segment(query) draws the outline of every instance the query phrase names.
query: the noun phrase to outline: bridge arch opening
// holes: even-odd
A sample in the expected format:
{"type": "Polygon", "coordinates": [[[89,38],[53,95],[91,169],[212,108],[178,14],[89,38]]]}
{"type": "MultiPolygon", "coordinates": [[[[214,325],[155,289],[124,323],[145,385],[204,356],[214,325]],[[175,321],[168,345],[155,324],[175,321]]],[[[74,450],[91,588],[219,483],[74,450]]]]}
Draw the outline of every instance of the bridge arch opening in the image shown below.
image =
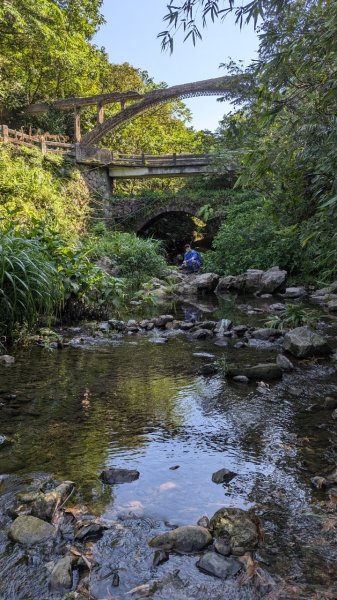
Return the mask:
{"type": "Polygon", "coordinates": [[[185,243],[191,243],[195,249],[203,251],[210,249],[211,247],[213,236],[208,225],[192,213],[181,210],[165,210],[151,218],[138,229],[137,234],[142,237],[151,237],[161,241],[165,250],[168,261],[172,264],[179,264],[181,260],[185,243]]]}

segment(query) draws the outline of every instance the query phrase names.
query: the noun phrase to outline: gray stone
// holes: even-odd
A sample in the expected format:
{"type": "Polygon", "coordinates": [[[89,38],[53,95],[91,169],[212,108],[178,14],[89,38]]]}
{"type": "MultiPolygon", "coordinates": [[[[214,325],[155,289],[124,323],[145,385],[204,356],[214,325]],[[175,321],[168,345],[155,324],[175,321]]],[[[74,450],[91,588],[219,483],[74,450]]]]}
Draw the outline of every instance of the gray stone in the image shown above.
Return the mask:
{"type": "Polygon", "coordinates": [[[229,319],[222,319],[216,324],[215,331],[216,335],[220,336],[229,331],[229,330],[232,326],[232,321],[229,319]]]}
{"type": "Polygon", "coordinates": [[[329,410],[333,410],[337,408],[337,397],[331,396],[326,396],[324,400],[324,405],[323,403],[324,408],[329,410]]]}
{"type": "Polygon", "coordinates": [[[82,540],[86,538],[96,538],[103,534],[107,527],[105,526],[97,520],[80,520],[82,521],[77,521],[75,529],[75,540],[82,540]]]}
{"type": "Polygon", "coordinates": [[[36,498],[32,503],[31,510],[31,514],[39,519],[50,520],[54,514],[55,508],[61,504],[67,498],[74,488],[74,482],[70,481],[65,481],[52,490],[45,493],[42,492],[38,493],[36,498]]]}
{"type": "Polygon", "coordinates": [[[248,384],[249,382],[249,380],[247,376],[243,375],[238,375],[233,377],[233,381],[237,382],[235,383],[248,384]]]}
{"type": "Polygon", "coordinates": [[[48,541],[56,536],[56,529],[50,524],[33,516],[18,516],[11,526],[8,534],[11,540],[27,546],[31,546],[39,543],[48,541]]]}
{"type": "Polygon", "coordinates": [[[226,538],[219,538],[215,540],[214,541],[214,547],[216,551],[220,554],[224,556],[229,556],[231,552],[230,542],[230,538],[228,537],[226,538]]]}
{"type": "Polygon", "coordinates": [[[115,468],[111,468],[103,471],[100,476],[103,482],[103,483],[112,484],[128,483],[138,479],[140,475],[139,471],[135,470],[115,468]]]}
{"type": "Polygon", "coordinates": [[[120,320],[114,319],[109,319],[109,321],[108,322],[111,328],[112,329],[116,331],[124,331],[125,329],[125,322],[120,320]]]}
{"type": "Polygon", "coordinates": [[[281,303],[274,303],[269,306],[269,310],[274,312],[283,311],[285,308],[285,304],[281,303]]]}
{"type": "Polygon", "coordinates": [[[287,271],[279,269],[279,267],[275,266],[268,270],[262,275],[260,285],[260,290],[263,292],[273,293],[274,292],[284,285],[287,277],[287,271]]]}
{"type": "Polygon", "coordinates": [[[315,291],[315,296],[323,296],[335,293],[336,291],[337,293],[337,281],[334,282],[328,286],[315,291]]]}
{"type": "Polygon", "coordinates": [[[294,370],[294,366],[293,364],[287,357],[282,354],[278,354],[276,360],[277,366],[278,364],[281,368],[283,370],[281,371],[290,372],[294,370]]]}
{"type": "Polygon", "coordinates": [[[197,525],[205,528],[208,529],[210,528],[210,521],[207,515],[204,515],[198,519],[197,524],[197,525]]]}
{"type": "Polygon", "coordinates": [[[168,343],[168,338],[160,337],[153,337],[149,339],[149,342],[156,344],[162,345],[168,343]]]}
{"type": "Polygon", "coordinates": [[[3,448],[4,448],[12,444],[13,442],[7,437],[3,435],[0,435],[0,449],[3,448]]]}
{"type": "Polygon", "coordinates": [[[300,298],[304,297],[308,294],[307,293],[306,289],[302,286],[297,286],[299,287],[292,287],[286,288],[285,292],[284,293],[284,297],[290,299],[300,298]]]}
{"type": "Polygon", "coordinates": [[[196,287],[197,291],[201,291],[212,292],[214,291],[218,283],[219,279],[219,275],[215,273],[205,273],[194,276],[194,286],[196,287]]]}
{"type": "Polygon", "coordinates": [[[224,277],[219,280],[218,286],[216,291],[221,293],[223,291],[234,289],[239,291],[252,293],[256,292],[265,293],[272,293],[283,286],[287,276],[287,272],[278,268],[280,267],[274,267],[264,272],[264,271],[257,269],[250,269],[241,275],[224,277]]]}
{"type": "Polygon", "coordinates": [[[71,589],[72,585],[72,569],[73,559],[71,556],[67,556],[57,561],[52,571],[50,576],[50,580],[49,584],[52,591],[62,591],[71,589]]]}
{"type": "Polygon", "coordinates": [[[252,333],[252,337],[256,339],[263,340],[268,340],[272,338],[277,338],[281,336],[282,334],[283,333],[278,330],[273,328],[258,328],[260,329],[255,329],[252,333]]]}
{"type": "Polygon", "coordinates": [[[209,376],[214,375],[218,373],[219,369],[218,365],[215,363],[209,363],[204,365],[203,365],[200,370],[200,373],[204,376],[209,376]]]}
{"type": "Polygon", "coordinates": [[[210,533],[206,528],[198,526],[182,526],[184,527],[179,527],[171,531],[156,536],[149,541],[149,546],[168,551],[171,550],[175,550],[181,552],[193,552],[201,550],[212,542],[212,537],[210,533]]]}
{"type": "Polygon", "coordinates": [[[224,579],[235,576],[243,567],[242,563],[233,557],[227,558],[215,552],[206,552],[200,559],[197,563],[198,568],[203,571],[211,575],[224,579]]]}
{"type": "Polygon", "coordinates": [[[280,379],[282,376],[282,370],[280,366],[275,363],[271,363],[267,364],[260,364],[250,367],[240,367],[228,366],[226,373],[228,377],[233,378],[237,376],[245,376],[249,379],[256,380],[271,380],[280,379]]]}
{"type": "Polygon", "coordinates": [[[201,321],[203,322],[199,322],[198,326],[202,329],[207,329],[211,331],[214,331],[217,324],[216,321],[201,321]]]}
{"type": "Polygon", "coordinates": [[[169,553],[165,551],[161,550],[156,550],[154,554],[153,562],[153,566],[158,566],[169,560],[169,553]]]}
{"type": "Polygon", "coordinates": [[[258,542],[258,534],[256,525],[244,510],[236,508],[222,508],[215,513],[211,519],[210,523],[213,528],[215,537],[225,538],[225,539],[229,538],[229,543],[231,548],[231,552],[236,555],[241,555],[255,547],[258,542]]]}
{"type": "Polygon", "coordinates": [[[332,413],[331,418],[332,416],[332,419],[336,420],[337,418],[337,409],[335,409],[332,413]]]}
{"type": "Polygon", "coordinates": [[[160,316],[153,319],[152,320],[153,324],[154,322],[155,327],[163,328],[168,324],[166,323],[172,322],[174,321],[174,317],[171,315],[160,315],[160,316]]]}
{"type": "Polygon", "coordinates": [[[325,338],[320,335],[307,326],[303,326],[294,329],[286,333],[283,344],[283,349],[289,352],[298,358],[302,358],[310,356],[329,354],[330,349],[325,338]]]}
{"type": "Polygon", "coordinates": [[[328,309],[333,312],[337,311],[337,300],[329,300],[327,304],[328,309]]]}
{"type": "Polygon", "coordinates": [[[211,338],[213,337],[213,332],[207,329],[198,329],[191,334],[192,338],[197,340],[202,339],[200,340],[211,338]]]}
{"type": "Polygon", "coordinates": [[[0,363],[6,365],[13,364],[15,363],[15,359],[14,357],[10,355],[4,354],[5,355],[0,355],[0,363]]]}
{"type": "Polygon", "coordinates": [[[224,483],[229,483],[237,474],[225,468],[222,468],[212,474],[212,481],[217,484],[224,483]]]}

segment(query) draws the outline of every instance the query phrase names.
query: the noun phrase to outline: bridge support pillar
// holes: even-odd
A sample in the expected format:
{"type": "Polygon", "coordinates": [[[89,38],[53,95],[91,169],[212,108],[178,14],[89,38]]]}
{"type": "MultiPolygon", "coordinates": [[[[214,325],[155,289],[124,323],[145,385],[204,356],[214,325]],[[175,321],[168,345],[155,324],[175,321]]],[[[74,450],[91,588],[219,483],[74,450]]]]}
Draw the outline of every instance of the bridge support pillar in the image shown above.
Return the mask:
{"type": "Polygon", "coordinates": [[[81,108],[77,107],[75,109],[75,122],[74,131],[75,139],[75,143],[79,143],[81,140],[81,122],[80,109],[81,108]]]}
{"type": "Polygon", "coordinates": [[[97,106],[97,124],[102,124],[104,120],[104,106],[102,103],[98,103],[97,106]]]}

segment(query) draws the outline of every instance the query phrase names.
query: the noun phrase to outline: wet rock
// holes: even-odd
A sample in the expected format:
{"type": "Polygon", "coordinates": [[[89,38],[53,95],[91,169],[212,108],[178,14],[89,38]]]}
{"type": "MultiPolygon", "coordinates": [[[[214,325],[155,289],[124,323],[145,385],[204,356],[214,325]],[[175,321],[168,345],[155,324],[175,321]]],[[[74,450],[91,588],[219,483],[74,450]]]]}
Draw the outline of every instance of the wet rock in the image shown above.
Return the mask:
{"type": "Polygon", "coordinates": [[[54,489],[45,493],[40,492],[32,503],[31,508],[31,514],[36,517],[43,520],[50,520],[54,513],[56,507],[61,505],[63,501],[67,498],[74,488],[74,482],[70,481],[65,481],[54,489]]]}
{"type": "Polygon", "coordinates": [[[7,447],[13,443],[7,436],[1,435],[0,436],[0,451],[3,448],[7,447]]]}
{"type": "Polygon", "coordinates": [[[229,319],[222,319],[216,324],[215,331],[216,335],[220,336],[224,334],[224,332],[225,332],[229,331],[232,326],[232,321],[229,319]]]}
{"type": "Polygon", "coordinates": [[[107,333],[110,329],[110,326],[108,322],[102,322],[98,325],[98,329],[99,331],[107,333]]]}
{"type": "Polygon", "coordinates": [[[269,306],[269,310],[274,312],[283,311],[285,308],[285,304],[281,303],[274,303],[269,306]]]}
{"type": "Polygon", "coordinates": [[[149,341],[150,343],[159,344],[165,344],[169,342],[168,338],[160,337],[152,337],[149,341]]]}
{"type": "Polygon", "coordinates": [[[303,326],[294,329],[286,333],[283,344],[283,349],[289,352],[299,358],[317,355],[323,355],[327,354],[331,351],[326,339],[307,326],[303,326]]]}
{"type": "Polygon", "coordinates": [[[86,538],[96,538],[102,535],[107,528],[103,524],[96,520],[84,520],[76,522],[75,533],[75,539],[80,541],[86,538]]]}
{"type": "Polygon", "coordinates": [[[172,322],[174,321],[174,317],[171,315],[160,315],[159,317],[152,319],[153,324],[154,322],[155,327],[162,328],[164,328],[165,327],[167,323],[172,322]]]}
{"type": "Polygon", "coordinates": [[[114,587],[118,587],[120,583],[120,578],[118,573],[115,573],[112,575],[111,584],[114,587]]]}
{"type": "Polygon", "coordinates": [[[201,550],[212,542],[212,537],[210,533],[206,528],[198,526],[182,526],[168,532],[156,536],[149,541],[150,547],[153,547],[168,551],[171,550],[175,550],[179,552],[193,552],[201,550]]]}
{"type": "Polygon", "coordinates": [[[237,474],[225,468],[222,468],[212,474],[212,481],[217,484],[224,483],[229,483],[237,474]]]}
{"type": "Polygon", "coordinates": [[[276,360],[277,366],[278,364],[281,368],[283,370],[281,371],[290,372],[294,370],[294,366],[293,364],[287,357],[282,354],[278,354],[276,360]]]}
{"type": "Polygon", "coordinates": [[[161,550],[156,550],[154,554],[153,562],[153,566],[158,566],[169,560],[169,556],[168,552],[161,550]]]}
{"type": "Polygon", "coordinates": [[[227,347],[228,345],[228,341],[224,339],[216,339],[218,340],[214,341],[214,344],[219,347],[227,347]]]}
{"type": "Polygon", "coordinates": [[[335,409],[332,413],[331,417],[332,417],[333,420],[336,420],[337,418],[337,409],[335,409]]]}
{"type": "Polygon", "coordinates": [[[242,337],[246,332],[248,330],[248,326],[244,325],[239,325],[232,328],[232,331],[235,332],[238,337],[242,337]]]}
{"type": "Polygon", "coordinates": [[[150,322],[150,320],[146,319],[143,320],[139,322],[139,327],[143,329],[146,329],[148,326],[150,322]]]}
{"type": "Polygon", "coordinates": [[[236,559],[234,557],[226,558],[215,552],[206,552],[200,559],[197,563],[198,568],[204,572],[219,578],[226,579],[226,578],[235,576],[242,568],[242,564],[236,559]]]}
{"type": "Polygon", "coordinates": [[[214,331],[217,324],[216,321],[212,321],[208,320],[210,321],[203,321],[198,323],[199,328],[203,329],[207,329],[211,331],[214,331]]]}
{"type": "Polygon", "coordinates": [[[213,337],[213,332],[208,330],[209,329],[198,329],[191,334],[192,338],[192,339],[199,340],[208,339],[213,337]]]}
{"type": "Polygon", "coordinates": [[[110,484],[115,484],[126,483],[131,482],[138,479],[140,475],[139,471],[135,470],[124,469],[114,468],[103,470],[100,476],[103,483],[110,484]]]}
{"type": "Polygon", "coordinates": [[[210,528],[210,522],[209,518],[205,515],[204,515],[197,521],[197,525],[205,528],[208,529],[210,528]]]}
{"type": "Polygon", "coordinates": [[[231,552],[230,539],[229,537],[225,538],[221,538],[215,539],[214,543],[214,547],[217,553],[218,553],[224,556],[229,556],[231,552]]]}
{"type": "Polygon", "coordinates": [[[298,287],[287,287],[284,293],[284,297],[288,299],[292,299],[306,297],[307,293],[306,289],[302,286],[298,286],[298,287]]]}
{"type": "Polygon", "coordinates": [[[168,468],[171,470],[176,470],[181,467],[180,466],[180,465],[175,465],[168,468]]]}
{"type": "Polygon", "coordinates": [[[5,355],[0,355],[0,364],[8,365],[13,364],[15,363],[15,359],[14,357],[10,355],[4,354],[5,355]]]}
{"type": "Polygon", "coordinates": [[[337,301],[335,298],[334,300],[330,300],[327,302],[327,306],[330,311],[335,312],[337,311],[337,301]]]}
{"type": "Polygon", "coordinates": [[[70,556],[67,556],[57,561],[51,573],[50,578],[49,585],[51,590],[60,592],[71,589],[72,585],[72,566],[74,558],[70,556]]]}
{"type": "Polygon", "coordinates": [[[120,332],[124,331],[126,326],[124,321],[119,320],[115,319],[109,319],[108,323],[109,323],[110,328],[116,331],[120,332]]]}
{"type": "Polygon", "coordinates": [[[12,541],[21,543],[26,546],[32,546],[39,543],[48,541],[56,536],[56,529],[50,524],[33,516],[19,516],[12,524],[8,533],[9,536],[12,541]]]}
{"type": "Polygon", "coordinates": [[[194,324],[193,322],[189,322],[185,321],[180,323],[180,328],[184,331],[190,330],[193,326],[194,328],[194,324]]]}
{"type": "Polygon", "coordinates": [[[264,271],[257,269],[250,269],[238,276],[231,276],[220,278],[216,292],[220,292],[232,289],[244,292],[249,292],[272,293],[283,286],[287,276],[287,272],[278,268],[280,267],[274,267],[264,272],[264,271]]]}
{"type": "Polygon", "coordinates": [[[324,400],[324,405],[323,403],[324,408],[329,410],[333,410],[337,408],[337,397],[331,396],[326,396],[324,400]]]}
{"type": "Polygon", "coordinates": [[[218,283],[219,279],[219,275],[214,273],[204,273],[196,276],[195,275],[193,284],[196,288],[198,292],[203,291],[210,292],[214,291],[218,283]]]}
{"type": "Polygon", "coordinates": [[[204,376],[210,376],[214,375],[218,373],[219,369],[218,365],[215,363],[209,363],[204,365],[203,365],[200,370],[200,373],[204,376]]]}
{"type": "Polygon", "coordinates": [[[274,363],[269,363],[267,364],[260,364],[250,367],[239,366],[241,367],[228,366],[226,374],[228,377],[233,378],[237,376],[245,376],[249,379],[256,380],[271,380],[280,379],[282,376],[282,369],[278,364],[274,363]]]}
{"type": "Polygon", "coordinates": [[[258,542],[258,534],[256,525],[245,511],[237,508],[222,508],[215,513],[211,519],[210,523],[213,528],[215,536],[229,538],[230,542],[231,552],[236,555],[241,555],[255,547],[258,542]]]}
{"type": "Polygon", "coordinates": [[[255,329],[252,333],[252,337],[256,339],[263,340],[267,340],[277,338],[281,336],[282,336],[282,332],[276,329],[270,328],[258,328],[260,329],[255,329]]]}
{"type": "Polygon", "coordinates": [[[248,345],[244,342],[236,342],[238,343],[234,344],[233,348],[238,349],[240,349],[245,347],[248,345]]]}
{"type": "Polygon", "coordinates": [[[243,375],[238,375],[233,377],[233,381],[237,382],[235,383],[248,384],[249,382],[249,380],[247,376],[243,375]]]}

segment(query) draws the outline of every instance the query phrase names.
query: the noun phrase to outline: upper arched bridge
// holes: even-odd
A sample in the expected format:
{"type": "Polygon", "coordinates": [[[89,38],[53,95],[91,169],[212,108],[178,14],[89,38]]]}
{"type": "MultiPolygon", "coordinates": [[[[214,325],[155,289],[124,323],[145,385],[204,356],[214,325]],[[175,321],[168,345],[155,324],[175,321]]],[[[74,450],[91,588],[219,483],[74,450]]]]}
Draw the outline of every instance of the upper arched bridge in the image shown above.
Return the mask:
{"type": "Polygon", "coordinates": [[[247,82],[245,76],[232,76],[226,76],[163,88],[157,89],[142,95],[135,91],[106,93],[89,97],[77,97],[30,105],[28,109],[29,113],[38,113],[45,112],[52,107],[62,110],[75,110],[75,142],[85,146],[92,146],[101,140],[108,132],[117,128],[155,106],[169,101],[176,98],[185,98],[199,96],[233,94],[242,96],[245,92],[247,82]],[[80,112],[82,107],[97,106],[97,124],[95,128],[81,137],[81,131],[80,112]],[[104,121],[104,105],[120,102],[121,110],[104,121]]]}

